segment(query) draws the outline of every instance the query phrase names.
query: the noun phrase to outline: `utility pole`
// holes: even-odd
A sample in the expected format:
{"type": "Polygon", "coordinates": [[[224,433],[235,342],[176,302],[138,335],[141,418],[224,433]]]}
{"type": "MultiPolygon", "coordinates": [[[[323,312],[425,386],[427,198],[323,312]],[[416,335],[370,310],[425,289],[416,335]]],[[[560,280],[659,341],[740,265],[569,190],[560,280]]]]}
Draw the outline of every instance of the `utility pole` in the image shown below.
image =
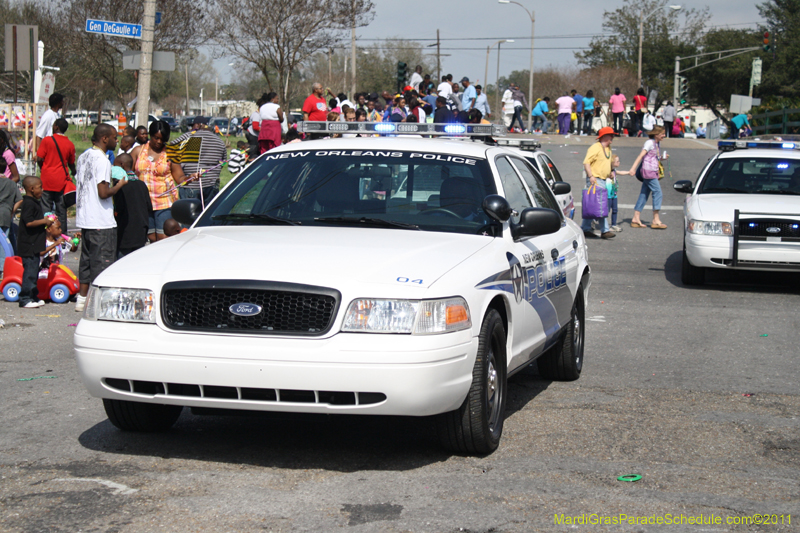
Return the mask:
{"type": "Polygon", "coordinates": [[[355,18],[354,16],[351,31],[351,53],[352,73],[351,88],[349,96],[352,100],[350,101],[355,101],[355,96],[357,84],[356,76],[357,72],[356,65],[357,67],[356,46],[356,31],[355,18]]]}
{"type": "Polygon", "coordinates": [[[151,83],[153,47],[155,23],[156,4],[156,0],[144,0],[144,11],[142,28],[141,51],[141,63],[139,71],[139,82],[137,96],[137,104],[136,109],[137,113],[136,126],[142,125],[147,126],[149,111],[149,103],[151,83]]]}
{"type": "Polygon", "coordinates": [[[440,52],[440,44],[439,29],[437,29],[436,53],[437,57],[437,81],[436,79],[437,86],[441,79],[441,75],[440,52]]]}
{"type": "Polygon", "coordinates": [[[186,116],[188,116],[190,112],[189,92],[189,88],[188,65],[188,61],[185,65],[185,73],[186,93],[186,97],[185,112],[186,116]]]}

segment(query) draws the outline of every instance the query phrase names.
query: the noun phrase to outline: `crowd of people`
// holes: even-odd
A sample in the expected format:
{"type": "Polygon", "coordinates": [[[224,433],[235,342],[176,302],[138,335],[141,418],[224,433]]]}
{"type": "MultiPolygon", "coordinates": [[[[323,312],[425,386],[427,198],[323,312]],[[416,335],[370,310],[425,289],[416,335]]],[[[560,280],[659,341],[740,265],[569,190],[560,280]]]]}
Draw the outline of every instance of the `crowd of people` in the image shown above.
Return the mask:
{"type": "MultiPolygon", "coordinates": [[[[68,228],[67,208],[76,205],[76,223],[80,238],[79,293],[75,309],[82,311],[89,286],[98,274],[120,257],[181,231],[181,227],[171,216],[171,206],[177,199],[198,198],[204,207],[219,191],[221,169],[226,163],[233,174],[240,172],[250,160],[285,143],[299,142],[305,137],[291,126],[275,92],[259,97],[256,110],[233,128],[242,130],[247,141],[239,141],[230,153],[220,136],[208,128],[208,119],[196,116],[191,130],[170,141],[171,127],[161,120],[119,132],[107,123],[93,129],[92,148],[79,155],[66,133],[70,125],[60,114],[65,97],[55,92],[36,130],[38,149],[35,156],[42,177],[21,176],[15,157],[21,147],[6,131],[0,129],[0,171],[0,230],[16,254],[22,257],[25,272],[19,305],[27,308],[42,305],[36,292],[36,275],[44,260],[54,260],[68,228]],[[15,212],[21,211],[18,234],[11,230],[15,212]]],[[[650,228],[666,229],[659,216],[662,193],[658,183],[661,155],[659,142],[666,136],[681,137],[687,128],[670,101],[662,110],[663,128],[650,112],[643,88],[638,90],[626,114],[627,98],[618,87],[608,100],[608,127],[597,121],[604,106],[590,89],[583,95],[576,90],[562,93],[552,104],[548,95],[529,103],[520,88],[512,82],[502,95],[502,121],[511,132],[548,133],[554,124],[556,134],[592,135],[597,128],[599,141],[591,146],[584,161],[588,187],[600,188],[607,197],[608,212],[600,218],[584,212],[583,229],[589,236],[598,224],[601,238],[611,238],[621,229],[617,224],[617,174],[636,174],[643,183],[630,227],[642,229],[641,211],[652,194],[654,214],[650,228]],[[610,151],[614,136],[626,135],[650,137],[629,171],[619,170],[620,160],[610,151]],[[528,131],[522,117],[529,113],[533,125],[528,131]]],[[[486,94],[465,75],[457,83],[451,74],[444,75],[438,84],[418,66],[412,75],[410,84],[397,93],[360,92],[351,98],[314,83],[302,107],[303,121],[489,123],[492,113],[486,94]]],[[[749,115],[733,116],[734,137],[751,134],[749,115]]],[[[699,138],[707,135],[703,123],[694,131],[699,138]]]]}
{"type": "MultiPolygon", "coordinates": [[[[50,241],[48,235],[64,235],[68,230],[67,209],[74,205],[81,254],[78,275],[80,290],[76,300],[76,311],[83,311],[89,286],[100,273],[116,260],[154,242],[178,233],[183,229],[171,216],[171,205],[179,198],[199,198],[204,205],[218,193],[221,168],[229,161],[227,147],[220,137],[208,128],[206,117],[196,117],[191,130],[170,142],[171,128],[167,122],[158,119],[148,126],[127,127],[121,132],[109,124],[98,124],[91,137],[92,147],[76,157],[75,145],[64,135],[70,125],[57,114],[63,97],[56,93],[51,98],[52,119],[45,114],[42,121],[50,130],[36,129],[40,135],[36,159],[41,169],[41,177],[26,175],[20,184],[26,193],[20,196],[14,150],[6,133],[0,129],[0,148],[4,154],[2,165],[5,177],[0,184],[0,227],[13,252],[21,258],[24,272],[19,297],[20,307],[35,308],[44,304],[37,291],[37,278],[44,261],[54,261],[54,253],[63,242],[63,237],[50,241]],[[20,210],[19,230],[15,233],[11,229],[11,218],[20,210]]],[[[245,157],[238,157],[235,162],[240,168],[245,157]]]]}

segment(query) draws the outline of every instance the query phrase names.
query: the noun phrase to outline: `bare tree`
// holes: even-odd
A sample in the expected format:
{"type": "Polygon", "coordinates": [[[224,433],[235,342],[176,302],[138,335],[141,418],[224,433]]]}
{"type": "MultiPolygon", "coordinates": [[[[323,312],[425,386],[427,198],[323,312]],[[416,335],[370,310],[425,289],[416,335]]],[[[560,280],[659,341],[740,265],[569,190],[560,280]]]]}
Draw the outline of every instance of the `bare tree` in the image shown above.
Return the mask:
{"type": "MultiPolygon", "coordinates": [[[[88,18],[111,21],[134,22],[141,20],[143,13],[143,3],[126,0],[74,0],[62,4],[55,0],[37,0],[37,5],[47,5],[56,12],[63,28],[59,33],[70,59],[79,63],[84,79],[100,80],[108,94],[124,107],[128,100],[126,95],[136,89],[133,71],[122,71],[122,52],[126,50],[139,50],[140,40],[93,34],[83,31],[88,18]]],[[[208,29],[204,25],[209,0],[161,0],[160,6],[164,14],[161,23],[156,27],[154,46],[155,50],[182,53],[206,41],[208,29]]]]}
{"type": "Polygon", "coordinates": [[[226,53],[243,62],[253,64],[264,77],[269,90],[280,94],[282,102],[288,102],[290,95],[289,82],[305,61],[316,52],[328,50],[342,38],[344,29],[367,24],[371,19],[374,7],[369,0],[274,0],[267,5],[261,0],[216,0],[210,16],[214,19],[214,33],[218,43],[226,53]]]}

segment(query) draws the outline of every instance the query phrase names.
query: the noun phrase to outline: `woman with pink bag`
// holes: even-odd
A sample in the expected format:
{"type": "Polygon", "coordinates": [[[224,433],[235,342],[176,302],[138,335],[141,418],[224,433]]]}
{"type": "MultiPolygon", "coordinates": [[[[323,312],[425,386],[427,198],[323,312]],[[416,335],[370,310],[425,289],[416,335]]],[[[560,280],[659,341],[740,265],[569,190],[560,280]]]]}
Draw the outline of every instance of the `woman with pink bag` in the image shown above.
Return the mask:
{"type": "MultiPolygon", "coordinates": [[[[655,229],[667,229],[667,225],[661,222],[659,214],[663,196],[659,181],[660,177],[659,164],[661,158],[660,147],[660,142],[665,136],[665,129],[660,126],[656,126],[648,133],[649,139],[645,144],[642,151],[635,161],[630,171],[632,175],[636,174],[636,170],[641,162],[641,169],[642,185],[639,197],[635,205],[634,214],[631,223],[631,228],[642,228],[647,227],[640,221],[640,216],[651,192],[653,196],[653,220],[650,228],[655,229]]],[[[663,159],[668,159],[668,155],[664,153],[663,159]]]]}

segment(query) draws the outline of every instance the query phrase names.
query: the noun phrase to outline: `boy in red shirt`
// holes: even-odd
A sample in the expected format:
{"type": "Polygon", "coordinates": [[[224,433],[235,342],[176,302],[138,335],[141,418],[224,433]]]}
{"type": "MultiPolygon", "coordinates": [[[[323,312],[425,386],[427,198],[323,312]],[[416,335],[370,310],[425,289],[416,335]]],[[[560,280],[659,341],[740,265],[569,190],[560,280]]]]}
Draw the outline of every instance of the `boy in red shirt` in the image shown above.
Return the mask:
{"type": "Polygon", "coordinates": [[[74,145],[65,135],[69,125],[66,119],[60,118],[53,123],[53,135],[44,138],[39,146],[36,156],[37,162],[41,168],[42,192],[41,200],[46,212],[52,210],[57,215],[63,231],[67,232],[67,218],[66,205],[64,201],[64,194],[67,187],[67,182],[71,182],[70,172],[75,173],[76,150],[74,145]]]}

